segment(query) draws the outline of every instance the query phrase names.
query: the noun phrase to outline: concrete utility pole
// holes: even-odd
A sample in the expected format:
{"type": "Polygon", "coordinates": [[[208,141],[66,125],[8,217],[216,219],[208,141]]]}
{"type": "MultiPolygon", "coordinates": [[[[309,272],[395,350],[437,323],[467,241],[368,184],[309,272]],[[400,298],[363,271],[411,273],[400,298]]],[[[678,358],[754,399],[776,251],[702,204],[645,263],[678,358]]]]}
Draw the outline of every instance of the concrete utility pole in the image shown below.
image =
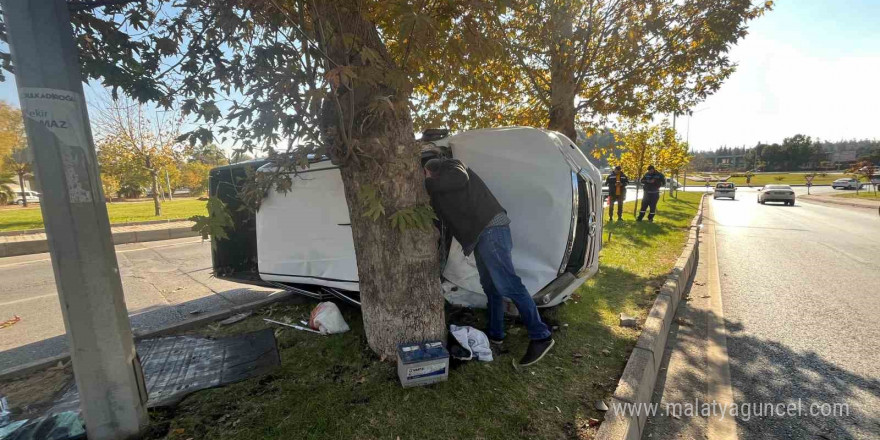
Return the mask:
{"type": "Polygon", "coordinates": [[[72,362],[89,440],[137,438],[149,422],[145,406],[147,398],[140,363],[135,351],[98,171],[95,150],[84,100],[79,62],[67,5],[64,0],[1,0],[29,144],[33,155],[35,173],[43,191],[41,207],[47,233],[56,283],[70,346],[72,362]]]}

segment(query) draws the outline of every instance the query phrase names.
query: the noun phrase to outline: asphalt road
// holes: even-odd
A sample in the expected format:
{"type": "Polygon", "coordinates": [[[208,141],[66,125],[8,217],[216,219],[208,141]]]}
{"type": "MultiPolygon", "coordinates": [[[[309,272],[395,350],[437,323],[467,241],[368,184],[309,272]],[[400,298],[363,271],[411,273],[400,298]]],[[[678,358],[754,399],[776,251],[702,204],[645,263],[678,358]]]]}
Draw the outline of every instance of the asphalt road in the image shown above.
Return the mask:
{"type": "MultiPolygon", "coordinates": [[[[210,244],[198,238],[172,240],[116,246],[117,258],[132,326],[136,330],[149,330],[189,319],[200,314],[219,310],[265,297],[276,291],[215,279],[211,274],[210,244]]],[[[67,352],[67,341],[51,264],[48,253],[0,259],[0,323],[17,315],[22,319],[12,326],[0,330],[0,370],[67,352]]]]}
{"type": "MultiPolygon", "coordinates": [[[[710,200],[711,208],[704,220],[706,228],[701,240],[700,261],[688,301],[680,308],[671,332],[655,395],[655,402],[711,401],[717,397],[720,380],[707,351],[713,344],[711,324],[720,312],[725,331],[732,401],[742,409],[746,404],[752,415],[737,418],[735,430],[739,439],[880,439],[880,257],[880,218],[875,210],[800,201],[793,208],[779,204],[757,205],[757,191],[739,188],[736,200],[710,200]],[[757,415],[758,404],[796,404],[803,412],[798,415],[757,415]],[[708,247],[714,241],[717,254],[717,277],[712,276],[713,267],[706,268],[708,247]],[[715,280],[720,288],[721,303],[712,308],[713,295],[708,290],[715,280]]],[[[645,432],[655,438],[711,438],[713,432],[705,417],[677,418],[662,416],[652,418],[645,432]]],[[[834,191],[814,187],[813,193],[834,191]]],[[[797,188],[797,194],[806,193],[805,188],[797,188]]]]}
{"type": "Polygon", "coordinates": [[[794,207],[756,204],[756,193],[740,190],[737,201],[713,200],[711,221],[715,222],[722,297],[734,398],[738,402],[787,402],[801,399],[804,404],[848,404],[850,415],[838,417],[756,418],[738,423],[740,438],[753,439],[776,438],[880,438],[880,237],[880,218],[875,211],[799,201],[794,207]]]}

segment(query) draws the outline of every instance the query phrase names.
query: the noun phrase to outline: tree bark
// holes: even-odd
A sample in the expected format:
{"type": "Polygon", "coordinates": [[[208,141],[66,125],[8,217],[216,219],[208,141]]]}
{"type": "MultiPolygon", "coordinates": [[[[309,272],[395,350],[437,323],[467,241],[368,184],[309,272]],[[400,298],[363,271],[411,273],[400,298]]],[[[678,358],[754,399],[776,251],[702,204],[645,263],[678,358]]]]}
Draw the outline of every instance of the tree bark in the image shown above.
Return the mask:
{"type": "MultiPolygon", "coordinates": [[[[439,282],[438,233],[432,224],[423,229],[407,228],[401,231],[391,226],[390,217],[399,210],[429,204],[419,160],[421,151],[415,142],[408,102],[412,88],[399,79],[406,78],[390,57],[374,25],[359,12],[356,1],[315,2],[318,21],[325,20],[334,35],[326,34],[324,41],[344,41],[347,35],[383,57],[382,78],[373,85],[355,80],[349,88],[342,85],[336,90],[337,102],[332,98],[325,101],[321,125],[332,159],[340,165],[350,215],[358,268],[364,329],[369,346],[382,358],[394,358],[398,343],[432,340],[446,341],[446,330],[443,297],[439,282]],[[384,212],[376,221],[366,216],[361,191],[364,187],[377,190],[384,212]],[[392,106],[375,106],[388,98],[392,106]]],[[[338,65],[366,66],[343,48],[330,45],[326,49],[333,62],[328,69],[338,65]]]]}
{"type": "Polygon", "coordinates": [[[28,203],[24,184],[24,180],[23,177],[24,173],[19,172],[18,174],[20,190],[23,202],[23,207],[27,207],[28,203]]]}
{"type": "Polygon", "coordinates": [[[571,41],[573,25],[572,16],[566,12],[566,8],[561,8],[551,15],[551,25],[554,29],[554,35],[558,40],[551,51],[550,70],[551,77],[549,119],[548,128],[563,133],[574,142],[578,142],[575,124],[576,111],[575,107],[576,91],[575,76],[573,68],[570,64],[570,52],[573,48],[571,41]]]}
{"type": "Polygon", "coordinates": [[[152,195],[154,206],[155,216],[161,216],[161,205],[159,199],[159,189],[157,171],[152,169],[150,171],[151,178],[151,182],[153,195],[152,195]]]}

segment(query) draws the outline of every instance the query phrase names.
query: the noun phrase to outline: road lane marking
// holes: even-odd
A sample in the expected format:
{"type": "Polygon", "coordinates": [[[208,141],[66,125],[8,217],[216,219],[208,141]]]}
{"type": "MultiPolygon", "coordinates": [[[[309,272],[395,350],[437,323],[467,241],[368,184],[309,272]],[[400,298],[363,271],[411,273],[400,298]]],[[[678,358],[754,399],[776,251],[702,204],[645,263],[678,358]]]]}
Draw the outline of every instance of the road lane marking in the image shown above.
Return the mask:
{"type": "MultiPolygon", "coordinates": [[[[178,246],[189,244],[200,243],[204,240],[199,240],[176,243],[154,246],[145,247],[134,249],[128,249],[120,250],[116,251],[117,254],[155,249],[178,246]]],[[[8,267],[12,267],[29,264],[43,262],[52,261],[48,258],[43,259],[32,260],[14,263],[4,264],[6,265],[0,265],[0,269],[8,267]]]]}
{"type": "MultiPolygon", "coordinates": [[[[718,265],[716,234],[716,225],[712,222],[707,222],[708,232],[703,236],[707,239],[708,273],[708,287],[710,298],[710,315],[708,321],[708,331],[709,335],[707,351],[708,375],[708,400],[719,404],[723,408],[731,408],[734,403],[727,345],[727,335],[725,326],[720,281],[720,273],[718,265]]],[[[737,439],[737,435],[735,418],[729,414],[722,415],[714,415],[708,419],[708,440],[722,440],[737,439]]]]}
{"type": "Polygon", "coordinates": [[[48,294],[32,297],[25,298],[4,303],[0,303],[0,306],[6,306],[35,300],[50,297],[57,297],[57,293],[51,293],[53,294],[48,294]]]}

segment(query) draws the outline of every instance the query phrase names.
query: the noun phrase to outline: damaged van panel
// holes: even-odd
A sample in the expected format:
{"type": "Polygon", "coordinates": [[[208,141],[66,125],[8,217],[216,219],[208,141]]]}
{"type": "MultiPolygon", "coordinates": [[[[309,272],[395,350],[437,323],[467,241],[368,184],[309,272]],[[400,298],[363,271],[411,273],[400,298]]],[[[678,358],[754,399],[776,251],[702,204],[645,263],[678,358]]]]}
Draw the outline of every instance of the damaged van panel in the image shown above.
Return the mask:
{"type": "MultiPolygon", "coordinates": [[[[512,257],[515,268],[540,308],[561,304],[597,270],[602,231],[601,174],[566,136],[553,131],[524,127],[509,127],[468,131],[446,137],[434,136],[422,159],[443,155],[460,159],[481,177],[508,213],[514,246],[512,257]]],[[[291,191],[285,194],[270,192],[253,219],[256,231],[255,269],[251,273],[269,284],[316,292],[357,292],[359,288],[353,240],[340,170],[328,161],[312,163],[308,170],[297,173],[291,191]]],[[[456,240],[444,240],[447,250],[442,284],[448,300],[455,304],[472,307],[485,307],[486,300],[481,288],[473,256],[465,257],[456,240]]],[[[261,166],[258,172],[272,172],[271,164],[261,166]]],[[[215,267],[215,273],[223,274],[222,268],[215,267]]],[[[215,255],[215,262],[224,260],[215,255]]]]}

